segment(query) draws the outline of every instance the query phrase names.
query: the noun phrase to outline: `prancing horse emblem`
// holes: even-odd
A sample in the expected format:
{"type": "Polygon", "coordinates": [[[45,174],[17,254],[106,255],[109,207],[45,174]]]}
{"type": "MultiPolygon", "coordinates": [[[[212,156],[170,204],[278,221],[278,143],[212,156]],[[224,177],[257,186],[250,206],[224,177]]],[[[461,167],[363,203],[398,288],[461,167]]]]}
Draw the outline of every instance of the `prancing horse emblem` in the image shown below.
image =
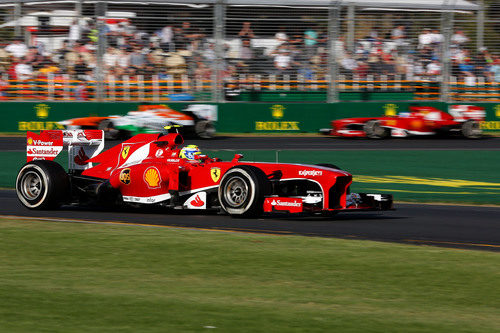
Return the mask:
{"type": "Polygon", "coordinates": [[[128,156],[130,150],[130,146],[124,146],[122,150],[121,156],[124,161],[128,156]]]}
{"type": "Polygon", "coordinates": [[[220,179],[221,172],[220,168],[216,167],[212,167],[210,170],[210,174],[213,181],[216,182],[220,179]]]}

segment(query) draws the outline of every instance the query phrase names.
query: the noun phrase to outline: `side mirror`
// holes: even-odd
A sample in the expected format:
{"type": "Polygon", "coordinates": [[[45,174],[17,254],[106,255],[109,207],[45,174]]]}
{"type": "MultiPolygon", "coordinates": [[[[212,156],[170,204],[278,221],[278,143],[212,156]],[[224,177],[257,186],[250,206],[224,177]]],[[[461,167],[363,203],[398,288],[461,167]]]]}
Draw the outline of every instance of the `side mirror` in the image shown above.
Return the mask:
{"type": "Polygon", "coordinates": [[[243,154],[235,154],[233,159],[232,162],[237,162],[244,157],[243,154]]]}

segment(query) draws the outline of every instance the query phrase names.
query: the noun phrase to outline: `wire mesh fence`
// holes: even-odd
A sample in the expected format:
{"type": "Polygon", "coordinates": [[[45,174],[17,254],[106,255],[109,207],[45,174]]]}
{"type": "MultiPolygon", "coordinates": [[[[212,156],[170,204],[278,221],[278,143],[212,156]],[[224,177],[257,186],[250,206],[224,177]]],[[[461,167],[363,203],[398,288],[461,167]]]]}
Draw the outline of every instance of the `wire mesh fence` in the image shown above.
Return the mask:
{"type": "Polygon", "coordinates": [[[0,100],[161,101],[183,100],[206,101],[280,101],[395,100],[500,101],[500,44],[500,4],[492,0],[465,1],[461,0],[416,1],[411,3],[401,0],[373,1],[285,0],[275,1],[255,0],[141,1],[48,1],[0,1],[0,100]]]}

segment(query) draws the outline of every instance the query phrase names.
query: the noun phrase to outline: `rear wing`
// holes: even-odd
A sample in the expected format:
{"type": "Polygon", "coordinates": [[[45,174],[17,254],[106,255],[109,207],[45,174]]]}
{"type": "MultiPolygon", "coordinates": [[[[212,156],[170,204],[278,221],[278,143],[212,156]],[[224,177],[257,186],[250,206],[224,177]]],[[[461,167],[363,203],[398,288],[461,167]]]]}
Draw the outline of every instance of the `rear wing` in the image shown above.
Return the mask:
{"type": "Polygon", "coordinates": [[[35,160],[53,160],[57,157],[64,147],[68,147],[68,170],[84,170],[94,166],[88,160],[98,155],[104,148],[104,134],[102,130],[43,130],[38,134],[28,131],[27,134],[27,162],[35,160]]]}

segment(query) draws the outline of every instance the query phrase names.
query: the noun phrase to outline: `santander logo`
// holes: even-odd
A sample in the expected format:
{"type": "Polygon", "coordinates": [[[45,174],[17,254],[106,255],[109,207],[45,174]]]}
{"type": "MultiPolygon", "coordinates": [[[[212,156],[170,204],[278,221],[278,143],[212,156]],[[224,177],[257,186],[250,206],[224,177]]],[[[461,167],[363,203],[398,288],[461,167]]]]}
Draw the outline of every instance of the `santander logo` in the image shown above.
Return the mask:
{"type": "Polygon", "coordinates": [[[191,205],[195,207],[202,207],[204,205],[204,201],[201,199],[199,195],[197,195],[194,200],[191,201],[190,204],[191,205]]]}
{"type": "Polygon", "coordinates": [[[89,158],[85,153],[85,152],[83,148],[84,147],[80,147],[80,149],[78,153],[74,158],[74,162],[79,165],[86,165],[89,158]]]}
{"type": "Polygon", "coordinates": [[[299,201],[280,201],[279,199],[277,200],[273,200],[271,203],[271,205],[281,207],[301,207],[302,205],[303,204],[299,201]]]}

